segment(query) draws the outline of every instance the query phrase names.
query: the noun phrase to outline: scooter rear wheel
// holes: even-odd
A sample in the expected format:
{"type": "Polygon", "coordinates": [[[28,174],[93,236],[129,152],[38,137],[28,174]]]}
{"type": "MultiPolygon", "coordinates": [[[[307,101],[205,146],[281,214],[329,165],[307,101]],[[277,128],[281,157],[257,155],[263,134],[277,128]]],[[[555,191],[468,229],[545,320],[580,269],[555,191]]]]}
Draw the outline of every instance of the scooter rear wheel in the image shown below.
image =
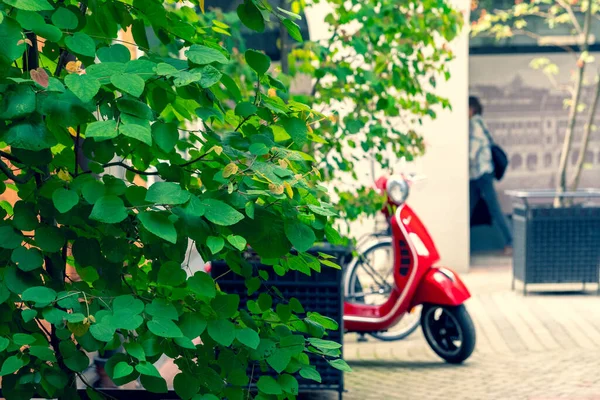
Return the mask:
{"type": "MultiPolygon", "coordinates": [[[[392,242],[390,238],[383,238],[372,244],[361,252],[361,254],[350,262],[345,272],[345,294],[347,302],[375,305],[381,304],[388,300],[395,282],[393,274],[394,262],[394,255],[392,242]]],[[[412,313],[406,315],[393,327],[386,331],[369,333],[370,336],[382,341],[395,341],[404,339],[413,333],[418,327],[420,323],[420,311],[421,307],[417,307],[412,313]]]]}
{"type": "Polygon", "coordinates": [[[424,335],[428,343],[435,353],[449,363],[455,364],[459,364],[465,361],[472,353],[474,349],[476,341],[476,335],[474,326],[471,318],[464,305],[456,306],[451,306],[433,305],[429,304],[424,306],[421,316],[421,324],[424,335]]]}

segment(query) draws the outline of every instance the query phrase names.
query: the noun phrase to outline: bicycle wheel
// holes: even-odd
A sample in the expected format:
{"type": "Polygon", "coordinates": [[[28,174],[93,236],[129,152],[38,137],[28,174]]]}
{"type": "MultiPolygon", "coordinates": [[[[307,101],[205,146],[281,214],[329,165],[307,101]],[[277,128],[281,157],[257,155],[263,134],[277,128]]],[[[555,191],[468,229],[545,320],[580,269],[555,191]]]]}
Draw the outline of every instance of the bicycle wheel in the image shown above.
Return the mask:
{"type": "MultiPolygon", "coordinates": [[[[387,301],[395,284],[393,275],[394,259],[393,246],[390,238],[385,238],[370,246],[351,261],[346,272],[345,287],[345,293],[346,301],[371,305],[381,305],[387,301]]],[[[419,306],[408,313],[393,327],[386,331],[370,333],[374,338],[384,341],[392,341],[404,339],[416,330],[420,324],[421,307],[419,306]]]]}

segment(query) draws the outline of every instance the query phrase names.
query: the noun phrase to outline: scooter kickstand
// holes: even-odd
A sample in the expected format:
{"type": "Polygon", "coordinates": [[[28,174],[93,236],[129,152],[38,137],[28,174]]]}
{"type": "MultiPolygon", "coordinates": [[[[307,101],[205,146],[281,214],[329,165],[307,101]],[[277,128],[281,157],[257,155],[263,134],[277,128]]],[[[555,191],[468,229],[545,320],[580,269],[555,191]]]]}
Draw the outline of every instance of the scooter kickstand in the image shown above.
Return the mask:
{"type": "Polygon", "coordinates": [[[368,340],[368,339],[365,335],[364,333],[358,333],[358,337],[357,342],[361,343],[362,342],[367,342],[368,340]]]}

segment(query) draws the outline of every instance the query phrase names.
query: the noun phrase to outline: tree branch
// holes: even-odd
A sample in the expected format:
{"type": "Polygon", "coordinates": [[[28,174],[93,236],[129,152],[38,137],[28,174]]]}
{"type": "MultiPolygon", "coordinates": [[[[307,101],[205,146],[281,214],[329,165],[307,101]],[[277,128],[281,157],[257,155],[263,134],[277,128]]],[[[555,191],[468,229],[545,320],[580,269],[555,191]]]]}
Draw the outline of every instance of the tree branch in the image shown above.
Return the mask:
{"type": "Polygon", "coordinates": [[[584,33],[575,15],[571,6],[562,0],[557,0],[557,3],[566,10],[569,15],[570,18],[572,23],[577,31],[580,35],[584,33]]]}
{"type": "Polygon", "coordinates": [[[206,153],[192,160],[185,163],[176,165],[176,166],[181,167],[185,167],[195,163],[196,162],[201,160],[205,157],[206,157],[208,153],[206,153]]]}
{"type": "Polygon", "coordinates": [[[0,160],[0,169],[8,178],[17,183],[25,183],[29,181],[33,176],[33,173],[30,171],[24,174],[19,175],[15,175],[8,165],[4,163],[4,162],[0,160]]]}
{"type": "Polygon", "coordinates": [[[14,162],[19,163],[23,163],[18,158],[11,154],[0,150],[0,156],[14,163],[14,162]]]}
{"type": "MultiPolygon", "coordinates": [[[[579,66],[575,88],[571,101],[568,124],[560,159],[559,166],[557,184],[557,190],[560,194],[565,191],[567,187],[567,171],[568,157],[570,153],[575,125],[577,117],[579,101],[583,82],[586,63],[584,62],[579,66]]],[[[591,27],[592,7],[591,0],[588,0],[588,8],[585,16],[584,25],[583,42],[581,45],[581,52],[587,52],[590,31],[591,27]]],[[[557,197],[553,203],[557,207],[562,204],[562,197],[557,197]]]]}
{"type": "Polygon", "coordinates": [[[118,166],[137,174],[146,176],[159,175],[159,173],[155,171],[153,172],[144,171],[138,170],[120,161],[116,161],[118,162],[111,162],[103,165],[103,168],[106,168],[114,166],[118,166]]]}
{"type": "Polygon", "coordinates": [[[571,185],[571,190],[576,190],[579,185],[581,174],[585,160],[590,137],[600,96],[600,72],[597,76],[597,81],[593,101],[588,113],[588,119],[584,129],[584,133],[581,142],[580,150],[576,164],[574,174],[571,185]]]}

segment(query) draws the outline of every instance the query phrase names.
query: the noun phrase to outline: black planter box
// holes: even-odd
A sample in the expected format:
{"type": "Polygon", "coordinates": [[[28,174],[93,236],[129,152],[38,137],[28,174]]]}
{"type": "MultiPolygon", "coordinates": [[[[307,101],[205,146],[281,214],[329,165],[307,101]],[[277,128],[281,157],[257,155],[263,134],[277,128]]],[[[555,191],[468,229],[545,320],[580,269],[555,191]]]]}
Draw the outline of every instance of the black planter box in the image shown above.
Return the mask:
{"type": "MultiPolygon", "coordinates": [[[[313,271],[310,276],[298,271],[290,271],[282,277],[275,274],[270,266],[261,265],[252,255],[249,260],[256,269],[265,268],[269,273],[269,280],[266,284],[277,288],[286,300],[292,297],[297,298],[307,312],[317,312],[334,320],[338,323],[339,327],[338,331],[328,331],[327,339],[343,344],[343,303],[342,270],[331,268],[323,265],[320,273],[313,271]]],[[[306,394],[324,390],[338,392],[340,400],[344,389],[343,372],[331,367],[323,358],[311,356],[311,363],[315,365],[322,378],[322,382],[318,383],[296,376],[299,383],[300,394],[306,394]]],[[[251,296],[247,296],[247,290],[242,277],[233,273],[226,273],[230,270],[225,262],[220,261],[212,263],[211,273],[213,277],[219,277],[218,282],[220,288],[227,293],[240,295],[240,308],[245,307],[248,300],[257,298],[261,292],[261,289],[251,296]]],[[[334,262],[341,266],[348,262],[352,251],[347,247],[324,245],[313,247],[309,252],[315,254],[319,252],[335,256],[334,262]]],[[[277,305],[277,297],[273,296],[274,305],[277,305]]]]}
{"type": "Polygon", "coordinates": [[[506,193],[514,198],[513,219],[513,290],[516,279],[523,283],[523,291],[527,294],[527,285],[532,284],[592,283],[597,284],[600,280],[600,203],[600,190],[587,189],[579,191],[560,193],[564,206],[556,207],[552,204],[558,193],[551,191],[510,191],[506,193]]]}

